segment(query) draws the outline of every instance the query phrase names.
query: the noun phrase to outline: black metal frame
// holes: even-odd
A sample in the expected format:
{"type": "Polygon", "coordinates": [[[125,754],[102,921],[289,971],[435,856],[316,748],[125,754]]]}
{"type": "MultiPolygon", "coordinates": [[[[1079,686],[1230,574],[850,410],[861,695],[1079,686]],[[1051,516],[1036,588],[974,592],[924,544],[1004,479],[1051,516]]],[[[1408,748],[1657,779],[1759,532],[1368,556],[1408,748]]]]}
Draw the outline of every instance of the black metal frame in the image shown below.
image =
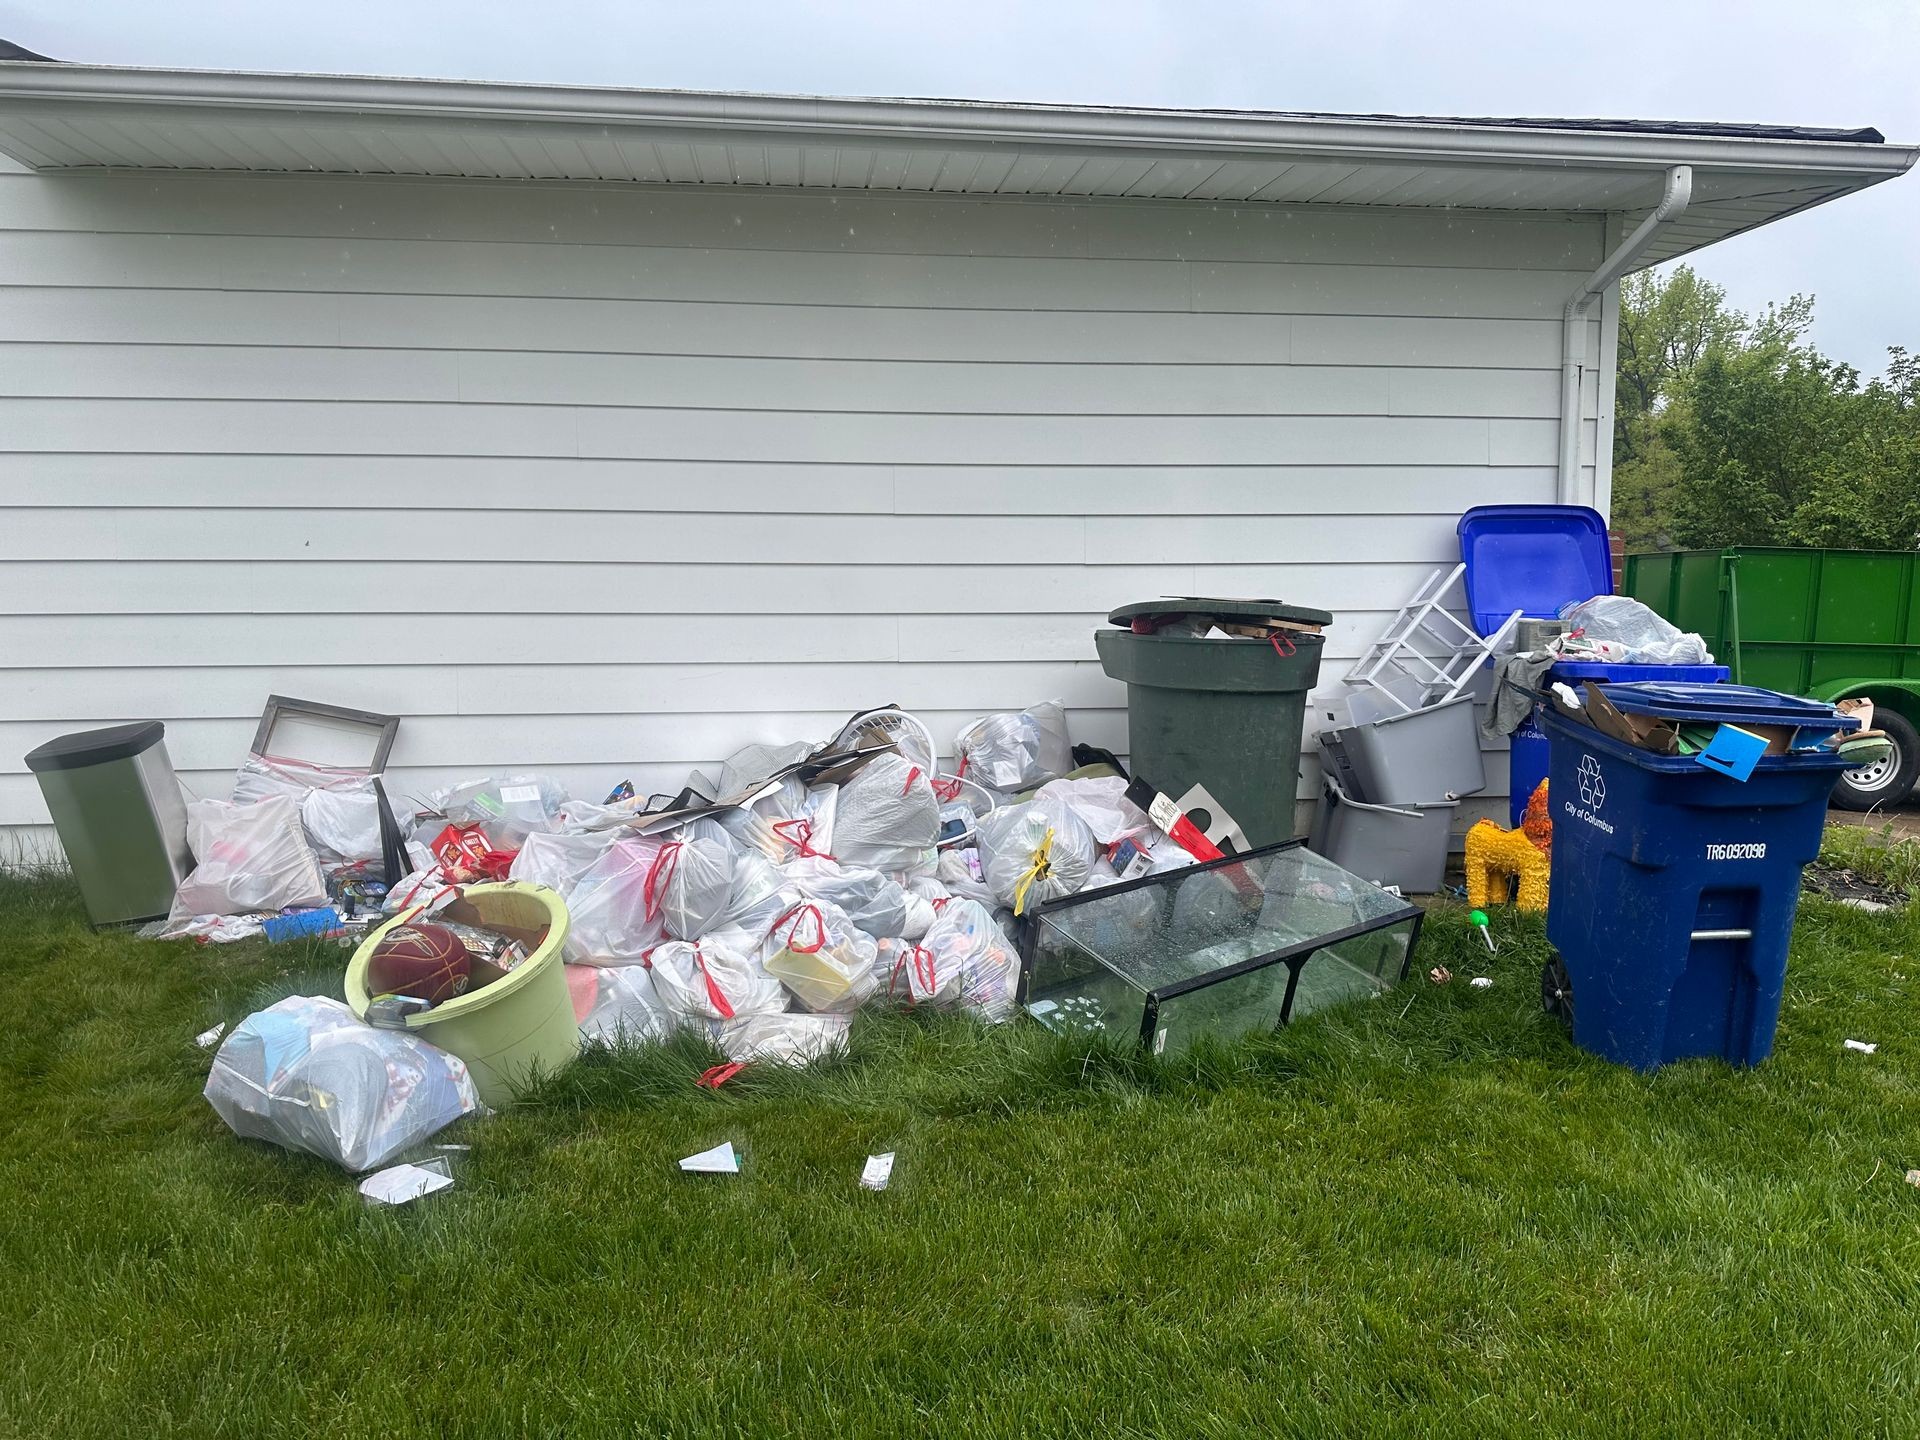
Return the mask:
{"type": "MultiPolygon", "coordinates": [[[[1411,929],[1397,984],[1404,982],[1410,970],[1425,913],[1419,906],[1405,904],[1390,914],[1255,957],[1220,970],[1147,991],[1144,998],[1140,1044],[1151,1050],[1162,1002],[1279,964],[1288,965],[1289,978],[1276,1029],[1289,1023],[1300,974],[1313,955],[1326,948],[1411,921],[1411,929]]],[[[1306,845],[1304,839],[1291,839],[1176,870],[1150,875],[1043,903],[1021,917],[1020,956],[1022,965],[1016,1000],[1022,1008],[1027,1004],[1041,917],[1100,898],[1156,885],[1169,885],[1200,871],[1212,870],[1306,845]]]]}
{"type": "Polygon", "coordinates": [[[369,773],[377,774],[383,772],[401,721],[399,717],[272,694],[267,699],[251,747],[252,753],[265,756],[274,754],[269,748],[273,730],[283,715],[302,715],[343,722],[379,732],[372,761],[366,768],[369,773]]]}
{"type": "Polygon", "coordinates": [[[1202,976],[1147,992],[1140,1044],[1151,1048],[1162,1002],[1280,964],[1288,966],[1289,978],[1276,1029],[1290,1023],[1299,979],[1306,963],[1322,950],[1360,936],[1386,930],[1411,920],[1411,928],[1400,974],[1393,983],[1403,983],[1409,972],[1425,913],[1417,907],[1407,907],[1392,916],[1354,926],[1202,976]]]}

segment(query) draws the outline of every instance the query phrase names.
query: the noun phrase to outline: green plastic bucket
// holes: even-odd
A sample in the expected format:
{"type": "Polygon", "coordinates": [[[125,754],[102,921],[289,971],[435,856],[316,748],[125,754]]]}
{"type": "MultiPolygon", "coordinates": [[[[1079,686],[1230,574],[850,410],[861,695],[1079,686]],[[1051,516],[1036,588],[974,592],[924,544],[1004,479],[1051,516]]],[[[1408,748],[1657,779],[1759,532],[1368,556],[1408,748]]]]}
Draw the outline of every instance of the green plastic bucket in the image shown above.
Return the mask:
{"type": "MultiPolygon", "coordinates": [[[[497,928],[524,940],[530,947],[529,959],[489,985],[443,1002],[406,1020],[408,1030],[459,1057],[469,1067],[481,1101],[496,1110],[512,1102],[537,1076],[555,1073],[573,1060],[581,1049],[581,1035],[572,1005],[561,952],[570,922],[561,897],[544,886],[514,882],[465,886],[460,899],[435,918],[497,928]]],[[[352,957],[345,977],[346,1000],[356,1015],[364,1017],[371,999],[366,982],[367,964],[381,937],[416,917],[407,911],[368,935],[352,957]]]]}
{"type": "MultiPolygon", "coordinates": [[[[1111,629],[1096,631],[1096,648],[1105,673],[1127,684],[1131,768],[1176,801],[1195,785],[1204,786],[1257,847],[1293,837],[1307,694],[1318,681],[1324,639],[1317,634],[1293,633],[1282,646],[1256,638],[1187,638],[1111,629]]],[[[1163,601],[1156,608],[1215,612],[1233,604],[1243,612],[1326,623],[1332,616],[1271,603],[1195,600],[1182,605],[1163,601]]],[[[1117,621],[1145,606],[1114,612],[1117,621]]]]}

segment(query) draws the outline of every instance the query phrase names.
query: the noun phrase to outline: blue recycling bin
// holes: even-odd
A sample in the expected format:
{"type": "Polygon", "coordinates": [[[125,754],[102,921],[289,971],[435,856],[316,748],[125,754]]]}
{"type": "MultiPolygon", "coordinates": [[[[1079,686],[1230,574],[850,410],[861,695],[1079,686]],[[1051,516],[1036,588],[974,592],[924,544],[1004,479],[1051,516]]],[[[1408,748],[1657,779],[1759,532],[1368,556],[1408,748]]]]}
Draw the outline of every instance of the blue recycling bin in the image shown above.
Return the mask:
{"type": "MultiPolygon", "coordinates": [[[[1656,756],[1551,711],[1540,716],[1549,741],[1550,804],[1554,825],[1547,935],[1559,954],[1577,1045],[1616,1062],[1646,1071],[1685,1057],[1720,1057],[1733,1064],[1756,1065],[1772,1053],[1802,868],[1818,852],[1828,795],[1847,763],[1821,742],[1855,723],[1826,705],[1751,687],[1719,684],[1645,684],[1602,687],[1622,711],[1690,722],[1796,727],[1789,753],[1762,758],[1744,783],[1706,768],[1690,756],[1656,756]]],[[[1556,986],[1551,964],[1542,992],[1552,1005],[1556,986]]]]}
{"type": "MultiPolygon", "coordinates": [[[[1670,666],[1589,661],[1559,661],[1548,670],[1540,682],[1541,689],[1561,681],[1579,690],[1585,682],[1628,683],[1645,681],[1714,683],[1728,680],[1729,667],[1714,665],[1674,665],[1670,666]]],[[[1510,826],[1520,826],[1526,805],[1540,782],[1548,777],[1548,740],[1538,721],[1538,705],[1510,736],[1509,761],[1510,826]]]]}

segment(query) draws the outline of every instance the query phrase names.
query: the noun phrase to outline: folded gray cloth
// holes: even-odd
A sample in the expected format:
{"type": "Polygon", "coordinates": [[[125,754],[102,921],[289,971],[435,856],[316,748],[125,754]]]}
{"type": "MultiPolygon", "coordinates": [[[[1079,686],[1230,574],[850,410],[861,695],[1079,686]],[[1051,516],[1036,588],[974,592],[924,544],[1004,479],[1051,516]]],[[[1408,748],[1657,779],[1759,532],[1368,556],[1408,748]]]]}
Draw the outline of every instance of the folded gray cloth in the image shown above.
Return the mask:
{"type": "Polygon", "coordinates": [[[1528,716],[1534,705],[1533,692],[1538,690],[1545,674],[1557,657],[1545,650],[1512,654],[1499,664],[1493,695],[1479,729],[1484,743],[1491,744],[1513,733],[1528,716]]]}

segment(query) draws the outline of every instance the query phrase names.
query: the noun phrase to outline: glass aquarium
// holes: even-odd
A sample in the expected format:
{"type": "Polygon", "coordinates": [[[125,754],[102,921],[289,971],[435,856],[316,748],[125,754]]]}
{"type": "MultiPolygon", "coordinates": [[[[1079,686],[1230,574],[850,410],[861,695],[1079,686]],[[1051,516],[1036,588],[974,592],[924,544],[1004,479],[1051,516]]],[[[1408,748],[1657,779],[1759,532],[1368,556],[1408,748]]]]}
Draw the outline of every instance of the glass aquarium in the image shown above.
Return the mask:
{"type": "Polygon", "coordinates": [[[1040,906],[1028,916],[1023,933],[1023,1002],[1028,1013],[1058,1031],[1107,1033],[1164,1052],[1179,1050],[1204,1034],[1224,1038],[1275,1027],[1303,1014],[1391,988],[1407,975],[1422,913],[1399,897],[1343,869],[1292,840],[1217,861],[1093,889],[1040,906]]]}

